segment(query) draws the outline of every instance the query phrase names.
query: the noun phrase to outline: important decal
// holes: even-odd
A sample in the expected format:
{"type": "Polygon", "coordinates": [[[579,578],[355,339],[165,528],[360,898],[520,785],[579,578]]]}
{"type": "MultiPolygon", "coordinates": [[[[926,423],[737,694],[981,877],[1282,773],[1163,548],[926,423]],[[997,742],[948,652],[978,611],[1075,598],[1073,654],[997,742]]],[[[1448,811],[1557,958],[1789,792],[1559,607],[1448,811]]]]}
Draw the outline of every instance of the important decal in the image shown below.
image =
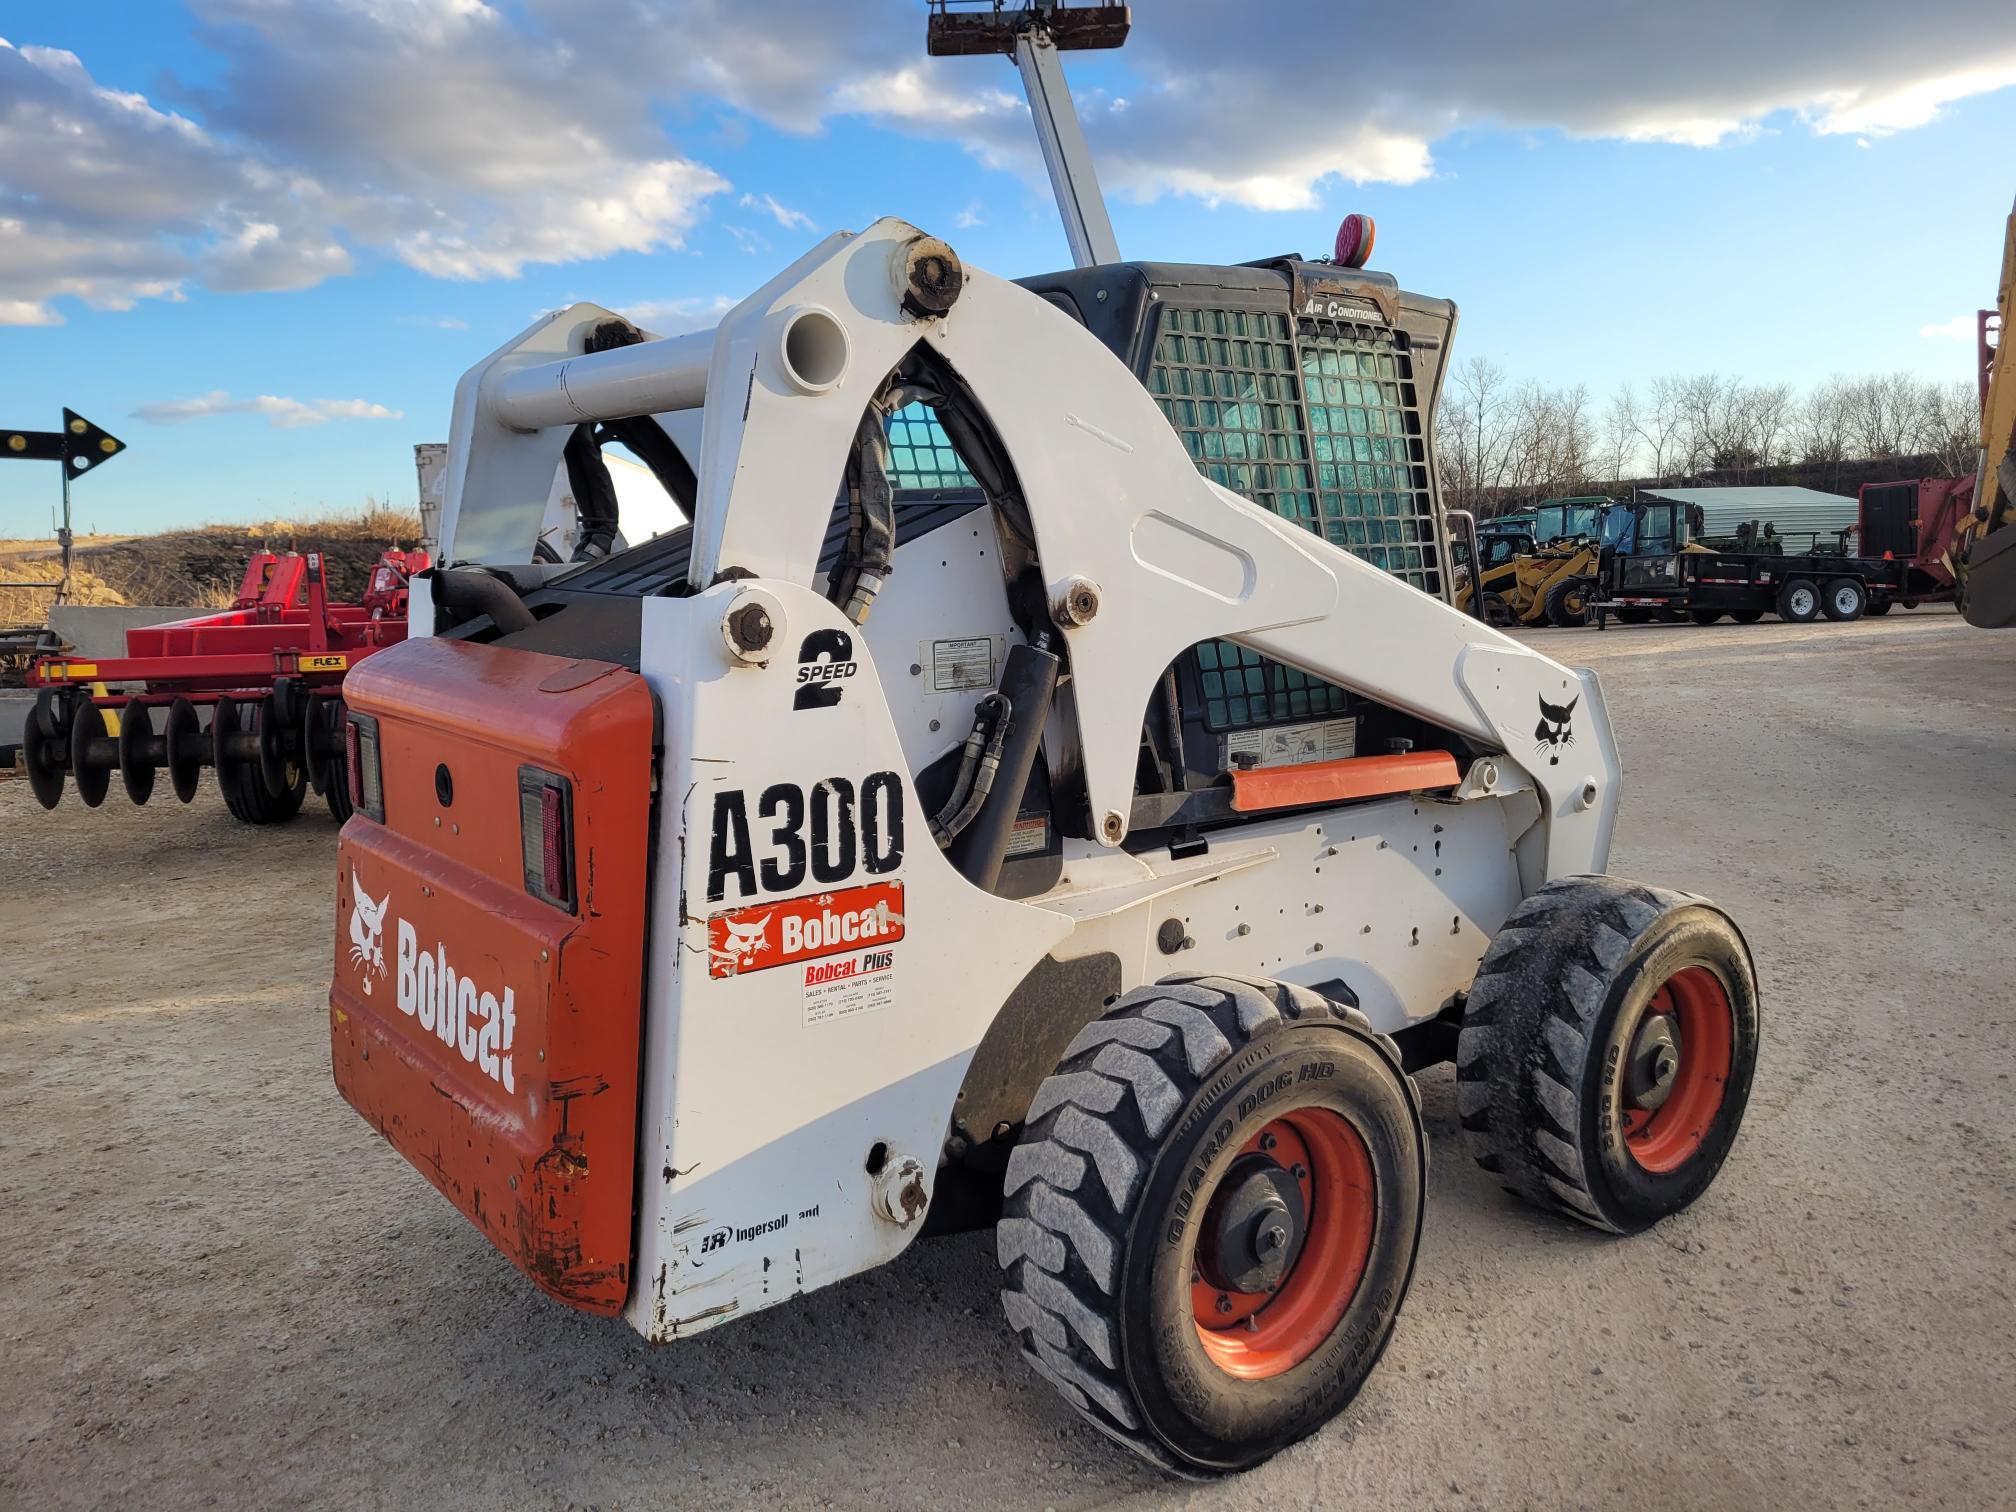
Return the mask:
{"type": "Polygon", "coordinates": [[[731,977],[891,944],[904,938],[903,883],[884,882],[716,913],[709,918],[709,967],[712,978],[731,977]]]}
{"type": "Polygon", "coordinates": [[[904,852],[904,800],[902,779],[893,771],[872,773],[858,784],[845,777],[828,778],[805,788],[790,782],[769,785],[756,796],[754,820],[765,831],[760,846],[753,838],[750,798],[744,789],[726,789],[715,792],[708,855],[707,902],[794,892],[810,883],[839,886],[864,870],[871,876],[884,876],[900,868],[904,852]]]}
{"type": "Polygon", "coordinates": [[[827,628],[813,631],[801,643],[796,677],[797,687],[793,704],[794,711],[833,707],[841,702],[845,680],[853,678],[858,672],[852,637],[843,630],[827,628]]]}
{"type": "Polygon", "coordinates": [[[933,694],[992,689],[998,680],[999,644],[993,635],[932,640],[927,643],[925,662],[929,669],[929,691],[933,694]]]}

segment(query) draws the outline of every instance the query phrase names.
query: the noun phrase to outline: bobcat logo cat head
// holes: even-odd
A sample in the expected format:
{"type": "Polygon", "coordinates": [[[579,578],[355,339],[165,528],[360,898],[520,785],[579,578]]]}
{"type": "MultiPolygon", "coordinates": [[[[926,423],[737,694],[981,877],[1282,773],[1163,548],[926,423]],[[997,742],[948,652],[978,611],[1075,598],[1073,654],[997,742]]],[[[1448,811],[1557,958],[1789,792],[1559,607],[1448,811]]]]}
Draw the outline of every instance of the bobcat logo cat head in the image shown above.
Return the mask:
{"type": "Polygon", "coordinates": [[[771,914],[767,913],[753,921],[726,921],[727,940],[725,948],[721,953],[735,957],[738,965],[746,967],[752,964],[756,956],[770,947],[766,934],[771,914]]]}
{"type": "Polygon", "coordinates": [[[1537,699],[1541,716],[1535,732],[1536,750],[1549,753],[1549,765],[1558,765],[1561,748],[1573,744],[1572,715],[1579,701],[1579,694],[1565,705],[1552,704],[1543,697],[1537,699]]]}
{"type": "Polygon", "coordinates": [[[373,972],[382,977],[386,971],[382,945],[382,934],[391,893],[374,900],[364,890],[353,865],[351,878],[354,904],[350,925],[350,960],[364,975],[363,989],[368,996],[371,990],[369,974],[373,972]]]}

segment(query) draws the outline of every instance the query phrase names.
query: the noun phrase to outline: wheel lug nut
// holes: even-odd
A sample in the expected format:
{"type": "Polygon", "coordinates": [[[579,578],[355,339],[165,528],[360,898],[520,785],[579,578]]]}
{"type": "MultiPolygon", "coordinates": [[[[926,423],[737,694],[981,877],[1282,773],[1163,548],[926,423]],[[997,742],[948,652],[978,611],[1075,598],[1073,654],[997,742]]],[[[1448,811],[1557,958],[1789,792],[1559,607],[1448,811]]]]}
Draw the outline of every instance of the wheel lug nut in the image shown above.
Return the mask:
{"type": "Polygon", "coordinates": [[[1298,1181],[1306,1179],[1308,1174],[1307,1169],[1302,1163],[1296,1163],[1291,1168],[1291,1174],[1298,1181]]]}
{"type": "Polygon", "coordinates": [[[1217,1296],[1216,1305],[1217,1311],[1221,1314],[1229,1314],[1233,1309],[1233,1303],[1229,1296],[1222,1293],[1217,1296]]]}
{"type": "Polygon", "coordinates": [[[1277,1147],[1278,1143],[1277,1137],[1270,1133],[1263,1133],[1260,1138],[1260,1146],[1262,1150],[1271,1151],[1277,1147]]]}

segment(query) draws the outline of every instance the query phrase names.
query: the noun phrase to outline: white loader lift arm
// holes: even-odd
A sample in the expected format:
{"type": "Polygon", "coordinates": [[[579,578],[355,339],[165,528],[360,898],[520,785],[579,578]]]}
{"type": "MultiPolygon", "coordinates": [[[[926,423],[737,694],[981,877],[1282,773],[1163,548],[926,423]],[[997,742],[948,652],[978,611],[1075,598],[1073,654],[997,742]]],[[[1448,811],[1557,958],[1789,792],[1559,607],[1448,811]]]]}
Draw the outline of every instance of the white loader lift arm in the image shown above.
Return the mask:
{"type": "Polygon", "coordinates": [[[699,591],[728,575],[811,585],[838,478],[865,408],[912,345],[928,341],[977,394],[1019,475],[1053,602],[1084,585],[1098,608],[1060,623],[1068,646],[1092,809],[1106,845],[1126,838],[1142,711],[1165,667],[1185,648],[1212,637],[1231,640],[1502,751],[1497,789],[1529,785],[1542,796],[1543,878],[1603,870],[1614,813],[1618,764],[1594,675],[1565,668],[1201,477],[1145,389],[1078,323],[1021,287],[969,267],[950,313],[924,320],[903,311],[910,255],[923,233],[888,218],[857,235],[835,233],[740,304],[714,329],[589,355],[568,355],[609,312],[587,304],[556,313],[468,373],[458,388],[441,554],[446,561],[521,562],[568,428],[580,422],[705,407],[689,582],[699,591]],[[1534,739],[1540,701],[1566,707],[1582,698],[1572,747],[1534,739]]]}
{"type": "MultiPolygon", "coordinates": [[[[1618,759],[1597,684],[1202,478],[1147,390],[1092,334],[1040,296],[971,268],[909,224],[891,219],[823,241],[705,332],[588,353],[588,334],[611,314],[588,304],[558,312],[468,372],[456,394],[440,557],[495,566],[527,563],[562,446],[578,423],[703,408],[687,593],[644,597],[637,664],[662,709],[630,1321],[653,1340],[681,1336],[888,1260],[916,1236],[948,1151],[1022,1119],[1028,1086],[992,1111],[976,1053],[1042,972],[1113,960],[1113,993],[1183,970],[1239,972],[1317,987],[1343,980],[1382,1033],[1434,1018],[1467,989],[1490,939],[1521,900],[1551,879],[1604,870],[1617,798],[1618,759]],[[915,775],[965,739],[970,692],[951,718],[924,702],[918,643],[985,623],[1017,639],[982,577],[955,596],[953,534],[978,571],[1002,580],[987,513],[905,548],[872,616],[854,623],[819,592],[821,543],[864,415],[898,365],[920,344],[935,353],[975,398],[1017,479],[1067,670],[1044,741],[1051,770],[1082,780],[1090,835],[1066,841],[1056,886],[1016,902],[974,886],[932,842],[915,775]],[[1145,711],[1176,658],[1223,638],[1459,735],[1476,755],[1453,790],[1275,813],[1211,832],[1206,854],[1129,844],[1145,711]],[[836,929],[864,943],[835,982],[810,969],[736,969],[768,950],[781,965],[836,929]],[[844,676],[844,696],[805,711],[805,677],[844,676]]],[[[434,633],[434,608],[416,583],[414,636],[434,633]]]]}

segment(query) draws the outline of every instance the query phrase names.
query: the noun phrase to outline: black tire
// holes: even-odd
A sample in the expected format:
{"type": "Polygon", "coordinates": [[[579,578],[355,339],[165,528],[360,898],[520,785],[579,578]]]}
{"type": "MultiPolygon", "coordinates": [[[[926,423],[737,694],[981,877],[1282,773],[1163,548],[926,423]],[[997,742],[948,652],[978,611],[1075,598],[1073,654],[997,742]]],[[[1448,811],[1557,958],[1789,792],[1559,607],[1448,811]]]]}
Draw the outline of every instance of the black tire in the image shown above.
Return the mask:
{"type": "MultiPolygon", "coordinates": [[[[284,823],[296,818],[302,806],[307,788],[306,775],[298,763],[289,764],[290,785],[277,794],[268,789],[257,760],[229,764],[218,770],[219,785],[230,814],[241,823],[256,826],[284,823]]],[[[239,705],[235,711],[240,729],[256,728],[259,705],[239,705]]]]}
{"type": "Polygon", "coordinates": [[[1488,625],[1498,628],[1508,628],[1516,623],[1516,616],[1509,603],[1500,592],[1486,590],[1479,599],[1479,618],[1488,625]]]}
{"type": "Polygon", "coordinates": [[[1544,605],[1547,622],[1556,627],[1573,629],[1588,623],[1588,597],[1592,585],[1590,579],[1573,577],[1556,583],[1547,590],[1544,605]]]}
{"type": "Polygon", "coordinates": [[[1565,878],[1543,886],[1517,907],[1486,953],[1468,998],[1458,1049],[1458,1108],[1478,1162],[1517,1196],[1611,1233],[1634,1233],[1691,1205],[1715,1178],[1739,1130],[1754,1071],[1760,1029],[1755,974],[1747,945],[1729,918],[1706,899],[1601,876],[1565,878]],[[1635,1105],[1636,1052],[1656,1042],[1660,1019],[1668,1019],[1673,1060],[1666,1072],[1672,1124],[1635,1105]],[[1717,1027],[1726,1016],[1726,1041],[1718,1048],[1717,1027]]]}
{"type": "Polygon", "coordinates": [[[1849,622],[1860,618],[1866,610],[1868,602],[1867,590],[1860,580],[1849,577],[1837,577],[1825,585],[1822,595],[1822,608],[1827,618],[1837,622],[1849,622]]]}
{"type": "MultiPolygon", "coordinates": [[[[1201,1477],[1246,1469],[1323,1425],[1350,1402],[1384,1350],[1411,1279],[1425,1196],[1426,1144],[1414,1092],[1390,1043],[1370,1032],[1361,1016],[1306,989],[1253,978],[1179,977],[1127,994],[1078,1035],[1032,1102],[1023,1141],[1010,1157],[997,1239],[1007,1317],[1029,1361],[1096,1427],[1164,1469],[1201,1477]],[[1310,1255],[1319,1255],[1319,1214],[1358,1213],[1364,1262],[1334,1323],[1315,1322],[1307,1352],[1267,1379],[1239,1379],[1213,1359],[1193,1308],[1197,1240],[1230,1166],[1269,1158],[1241,1151],[1287,1115],[1357,1138],[1373,1190],[1372,1210],[1315,1196],[1308,1211],[1308,1246],[1297,1240],[1281,1282],[1283,1300],[1310,1255]]],[[[1242,1349],[1245,1330],[1212,1330],[1220,1348],[1242,1349]]]]}
{"type": "Polygon", "coordinates": [[[1740,625],[1757,624],[1763,617],[1765,611],[1757,609],[1746,609],[1731,612],[1730,617],[1734,622],[1740,625]]]}
{"type": "Polygon", "coordinates": [[[1871,596],[1865,608],[1865,613],[1871,616],[1880,617],[1888,614],[1896,604],[1892,599],[1871,596]]]}
{"type": "Polygon", "coordinates": [[[1819,589],[1810,579],[1792,578],[1781,585],[1776,599],[1776,611],[1780,619],[1788,623],[1799,624],[1812,623],[1820,617],[1822,599],[1819,589]]]}
{"type": "Polygon", "coordinates": [[[1649,623],[1653,618],[1652,611],[1642,606],[1624,606],[1611,611],[1621,623],[1635,625],[1649,623]]]}
{"type": "Polygon", "coordinates": [[[1703,609],[1689,610],[1689,617],[1694,624],[1701,626],[1709,626],[1718,622],[1723,616],[1722,612],[1703,609]]]}

